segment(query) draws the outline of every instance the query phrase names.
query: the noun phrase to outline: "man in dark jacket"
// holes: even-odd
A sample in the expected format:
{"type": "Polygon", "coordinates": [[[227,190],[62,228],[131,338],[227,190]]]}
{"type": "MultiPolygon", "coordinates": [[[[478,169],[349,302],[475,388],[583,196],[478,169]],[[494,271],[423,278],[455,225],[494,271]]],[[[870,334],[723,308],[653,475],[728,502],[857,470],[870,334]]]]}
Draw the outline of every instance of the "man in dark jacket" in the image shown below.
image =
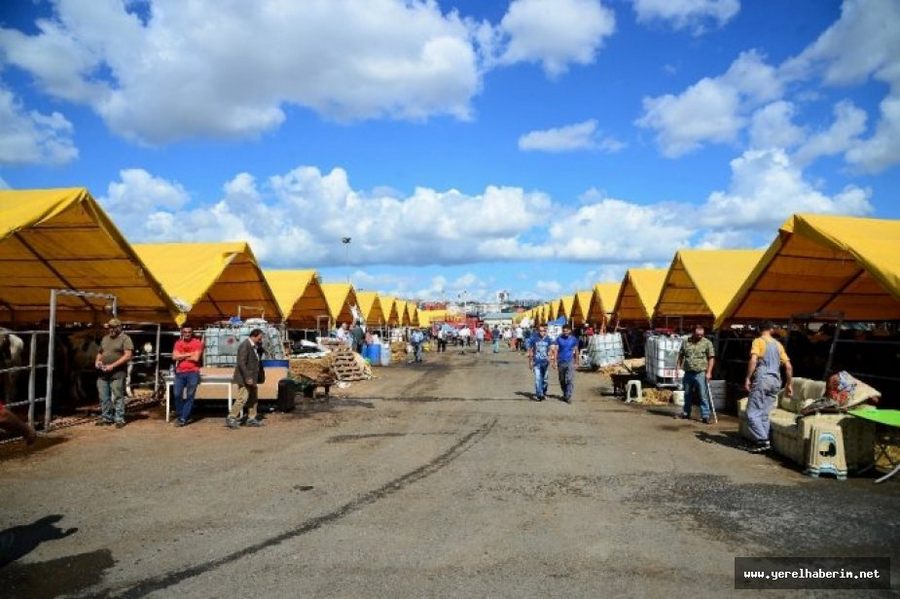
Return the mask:
{"type": "Polygon", "coordinates": [[[263,335],[263,330],[257,328],[250,331],[250,336],[239,345],[237,352],[237,361],[232,381],[237,387],[236,397],[231,410],[226,420],[226,426],[236,430],[240,425],[240,414],[246,404],[248,412],[246,426],[256,427],[264,425],[257,417],[258,384],[264,382],[265,375],[258,351],[261,346],[263,335]]]}

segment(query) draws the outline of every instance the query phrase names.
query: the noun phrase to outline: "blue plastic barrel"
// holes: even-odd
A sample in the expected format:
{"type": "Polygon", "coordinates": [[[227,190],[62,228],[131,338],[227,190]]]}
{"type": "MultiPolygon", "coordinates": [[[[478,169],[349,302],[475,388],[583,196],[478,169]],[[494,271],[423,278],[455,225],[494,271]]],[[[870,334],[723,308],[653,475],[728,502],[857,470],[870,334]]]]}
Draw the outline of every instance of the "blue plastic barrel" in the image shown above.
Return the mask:
{"type": "Polygon", "coordinates": [[[278,367],[282,367],[286,368],[289,367],[289,360],[265,359],[260,361],[261,365],[266,368],[278,367]]]}
{"type": "Polygon", "coordinates": [[[372,344],[367,346],[368,356],[367,356],[369,363],[376,366],[380,365],[381,357],[381,344],[372,344]]]}

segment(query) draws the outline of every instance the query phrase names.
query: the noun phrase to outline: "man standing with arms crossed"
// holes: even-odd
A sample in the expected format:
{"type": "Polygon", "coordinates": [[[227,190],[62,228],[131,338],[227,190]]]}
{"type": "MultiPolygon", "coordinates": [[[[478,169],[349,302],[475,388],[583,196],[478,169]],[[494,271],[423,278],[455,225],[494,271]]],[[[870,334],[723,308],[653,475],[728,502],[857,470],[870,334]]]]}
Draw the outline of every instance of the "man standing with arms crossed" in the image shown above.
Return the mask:
{"type": "Polygon", "coordinates": [[[540,325],[537,332],[528,341],[528,351],[529,368],[533,371],[535,382],[535,401],[543,401],[546,396],[548,388],[547,371],[550,363],[551,341],[547,335],[547,329],[546,325],[540,325]]]}
{"type": "Polygon", "coordinates": [[[194,338],[192,328],[188,323],[181,326],[181,337],[175,344],[172,357],[176,364],[174,387],[176,418],[176,426],[181,427],[185,426],[189,420],[196,392],[200,379],[200,367],[203,344],[202,340],[194,338]]]}
{"type": "Polygon", "coordinates": [[[556,363],[558,370],[559,383],[563,393],[562,402],[571,403],[574,386],[574,381],[576,366],[579,357],[578,338],[571,334],[571,326],[567,324],[562,326],[562,334],[551,343],[556,347],[556,363]]]}
{"type": "Polygon", "coordinates": [[[127,370],[127,364],[132,358],[134,347],[132,340],[122,332],[122,323],[116,318],[112,318],[105,326],[110,332],[100,341],[100,350],[95,360],[95,366],[100,372],[97,383],[101,406],[101,418],[95,423],[99,426],[115,424],[116,428],[125,427],[125,382],[127,370]]]}
{"type": "Polygon", "coordinates": [[[712,379],[712,374],[715,362],[715,349],[711,341],[704,336],[704,328],[702,324],[696,324],[691,337],[685,339],[679,352],[677,362],[677,369],[685,369],[682,384],[684,391],[684,402],[683,411],[675,417],[681,419],[690,419],[692,407],[695,398],[694,393],[699,393],[699,400],[701,416],[703,424],[709,424],[710,408],[709,403],[711,399],[708,393],[709,388],[708,381],[712,379]]]}
{"type": "Polygon", "coordinates": [[[780,365],[784,365],[786,377],[784,392],[786,397],[792,397],[792,365],[781,343],[772,337],[771,333],[773,326],[771,322],[763,322],[759,328],[760,336],[754,340],[751,347],[750,358],[744,387],[749,393],[747,408],[747,417],[750,432],[755,442],[748,450],[754,453],[763,453],[770,449],[769,435],[770,427],[769,415],[774,405],[777,394],[781,387],[780,365]]]}
{"type": "Polygon", "coordinates": [[[263,337],[263,331],[257,327],[251,331],[249,337],[240,344],[237,351],[237,360],[232,381],[237,387],[236,399],[226,420],[226,426],[232,429],[237,429],[240,425],[239,419],[242,410],[246,404],[248,411],[248,415],[245,425],[251,427],[264,426],[257,416],[258,384],[263,383],[265,379],[264,369],[260,361],[258,349],[261,345],[263,337]]]}

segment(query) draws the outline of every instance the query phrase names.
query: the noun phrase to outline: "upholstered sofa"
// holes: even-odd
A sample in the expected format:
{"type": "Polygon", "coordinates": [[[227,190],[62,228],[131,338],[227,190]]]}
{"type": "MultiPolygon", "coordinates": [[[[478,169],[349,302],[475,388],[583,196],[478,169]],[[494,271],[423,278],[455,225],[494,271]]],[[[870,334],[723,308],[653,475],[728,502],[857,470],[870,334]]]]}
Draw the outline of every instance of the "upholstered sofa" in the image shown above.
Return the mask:
{"type": "MultiPolygon", "coordinates": [[[[846,463],[851,471],[861,469],[871,464],[874,456],[875,430],[874,424],[846,413],[826,413],[801,416],[799,411],[825,395],[826,382],[802,378],[793,378],[793,398],[785,397],[783,391],[779,392],[775,408],[770,413],[771,439],[774,450],[801,466],[805,466],[812,427],[818,423],[837,425],[842,433],[846,463]]],[[[880,397],[879,393],[867,385],[860,383],[850,404],[853,409],[876,409],[863,403],[869,399],[880,397]]],[[[740,432],[744,437],[751,439],[746,415],[747,397],[738,401],[740,432]]]]}

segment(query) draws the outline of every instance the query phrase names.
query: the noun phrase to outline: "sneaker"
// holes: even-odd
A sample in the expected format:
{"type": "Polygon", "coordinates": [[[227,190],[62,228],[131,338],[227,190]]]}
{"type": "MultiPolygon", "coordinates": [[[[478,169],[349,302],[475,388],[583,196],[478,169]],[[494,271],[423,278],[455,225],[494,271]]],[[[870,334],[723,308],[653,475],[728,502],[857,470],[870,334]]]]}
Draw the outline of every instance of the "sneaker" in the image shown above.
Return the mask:
{"type": "Polygon", "coordinates": [[[690,415],[682,412],[683,413],[679,413],[673,418],[678,419],[690,419],[690,415]]]}
{"type": "Polygon", "coordinates": [[[248,418],[244,424],[245,426],[252,427],[259,427],[264,426],[264,424],[261,420],[255,419],[250,419],[248,418]]]}
{"type": "Polygon", "coordinates": [[[183,427],[187,425],[187,422],[183,420],[179,419],[175,421],[175,426],[178,427],[183,427]]]}
{"type": "Polygon", "coordinates": [[[760,442],[749,448],[748,451],[755,454],[764,453],[770,450],[771,446],[769,442],[765,441],[766,442],[760,442]]]}
{"type": "Polygon", "coordinates": [[[106,419],[104,418],[100,418],[95,422],[95,426],[109,426],[114,424],[114,422],[106,419]]]}
{"type": "Polygon", "coordinates": [[[544,400],[544,396],[535,396],[534,401],[540,402],[544,400]]]}
{"type": "Polygon", "coordinates": [[[560,399],[565,403],[570,404],[572,400],[571,401],[571,397],[570,397],[565,396],[560,399]]]}
{"type": "Polygon", "coordinates": [[[239,422],[236,419],[228,417],[225,421],[225,426],[231,429],[238,429],[240,426],[239,422]]]}
{"type": "Polygon", "coordinates": [[[125,421],[115,422],[115,428],[118,429],[124,428],[126,425],[125,421]]]}
{"type": "Polygon", "coordinates": [[[710,420],[709,417],[705,417],[703,418],[702,419],[702,423],[707,425],[710,424],[710,420]]]}

